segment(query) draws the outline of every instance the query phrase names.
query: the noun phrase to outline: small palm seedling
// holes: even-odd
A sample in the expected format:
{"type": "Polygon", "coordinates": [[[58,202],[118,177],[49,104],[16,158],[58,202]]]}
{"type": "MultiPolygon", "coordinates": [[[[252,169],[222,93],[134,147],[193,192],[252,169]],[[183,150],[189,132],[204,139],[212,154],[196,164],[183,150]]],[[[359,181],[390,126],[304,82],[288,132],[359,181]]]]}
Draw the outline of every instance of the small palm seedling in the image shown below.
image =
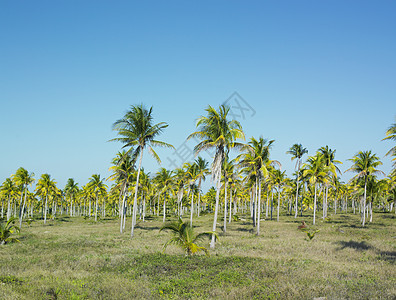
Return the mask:
{"type": "Polygon", "coordinates": [[[17,218],[11,218],[5,223],[0,223],[0,245],[3,245],[9,242],[19,242],[19,240],[15,238],[11,237],[11,236],[14,232],[18,232],[19,234],[20,230],[19,227],[15,226],[14,223],[16,219],[17,218]]]}
{"type": "Polygon", "coordinates": [[[189,222],[183,222],[180,217],[179,220],[174,222],[170,222],[161,227],[160,231],[165,230],[170,230],[175,236],[163,245],[163,252],[169,244],[174,244],[180,246],[186,253],[186,255],[190,256],[195,254],[199,251],[203,251],[207,255],[209,256],[209,252],[207,248],[197,245],[196,243],[201,240],[205,237],[210,237],[214,234],[218,240],[218,235],[214,232],[203,232],[196,235],[194,233],[194,229],[190,226],[189,222]]]}
{"type": "Polygon", "coordinates": [[[314,235],[320,231],[321,230],[314,230],[305,228],[301,230],[304,231],[306,233],[309,240],[309,241],[313,239],[316,236],[314,235]]]}

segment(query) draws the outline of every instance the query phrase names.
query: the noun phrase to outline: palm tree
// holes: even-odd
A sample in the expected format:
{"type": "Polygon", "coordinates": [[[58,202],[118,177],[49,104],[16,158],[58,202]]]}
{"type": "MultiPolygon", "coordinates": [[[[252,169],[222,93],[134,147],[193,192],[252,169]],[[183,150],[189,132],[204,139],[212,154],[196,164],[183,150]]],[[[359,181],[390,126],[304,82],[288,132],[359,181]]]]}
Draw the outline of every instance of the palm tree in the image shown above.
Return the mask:
{"type": "Polygon", "coordinates": [[[201,191],[201,187],[202,181],[205,181],[206,177],[206,176],[209,172],[208,165],[209,164],[206,160],[201,157],[198,157],[195,161],[196,169],[197,167],[197,172],[196,177],[198,181],[198,194],[197,213],[199,218],[200,212],[200,207],[201,191]]]}
{"type": "Polygon", "coordinates": [[[271,171],[272,179],[273,179],[272,182],[277,188],[278,196],[277,215],[277,221],[279,222],[280,203],[280,199],[281,189],[285,181],[286,177],[286,173],[287,172],[276,169],[273,169],[272,173],[271,171]]]}
{"type": "MultiPolygon", "coordinates": [[[[337,177],[337,173],[341,173],[341,172],[337,166],[337,164],[341,164],[343,163],[335,159],[335,154],[336,150],[332,150],[327,145],[324,147],[322,147],[317,151],[323,156],[325,164],[328,167],[329,171],[329,176],[334,177],[332,178],[337,177]]],[[[327,210],[328,190],[329,186],[330,185],[326,184],[326,188],[325,195],[323,203],[323,219],[327,217],[327,210]]],[[[336,212],[336,207],[335,210],[336,212]]]]}
{"type": "Polygon", "coordinates": [[[280,166],[279,162],[275,160],[270,160],[270,151],[275,140],[267,140],[261,136],[257,141],[253,136],[250,140],[248,144],[245,148],[247,152],[240,155],[237,158],[246,173],[250,176],[255,179],[255,199],[253,209],[253,221],[257,228],[257,236],[260,232],[260,223],[261,201],[261,187],[262,179],[268,178],[268,171],[271,166],[276,165],[280,166]]]}
{"type": "Polygon", "coordinates": [[[304,166],[304,176],[308,176],[310,184],[314,186],[314,196],[313,219],[313,225],[315,225],[316,213],[317,196],[317,192],[318,184],[324,182],[325,182],[326,178],[328,175],[328,169],[325,164],[323,156],[317,154],[317,155],[309,157],[306,164],[304,166]]]}
{"type": "Polygon", "coordinates": [[[362,225],[364,228],[365,222],[366,198],[367,194],[367,186],[368,176],[373,174],[384,173],[376,168],[382,164],[378,157],[370,151],[361,151],[356,154],[352,159],[348,159],[354,164],[345,172],[350,171],[357,173],[357,175],[353,178],[364,178],[364,193],[362,209],[362,214],[361,218],[362,222],[362,225]]]}
{"type": "MultiPolygon", "coordinates": [[[[215,233],[216,229],[219,203],[220,187],[220,183],[222,172],[222,167],[226,152],[233,148],[241,148],[242,144],[236,142],[236,139],[244,139],[244,134],[241,126],[239,122],[235,120],[230,121],[227,119],[230,109],[230,108],[222,104],[217,112],[213,107],[209,106],[206,110],[208,116],[202,116],[197,120],[196,127],[198,127],[198,131],[191,133],[188,139],[195,137],[203,141],[196,145],[194,149],[196,153],[212,148],[216,148],[214,159],[211,167],[213,180],[217,185],[215,210],[212,232],[215,233]]],[[[211,248],[215,248],[215,234],[213,234],[210,246],[211,248]]]]}
{"type": "Polygon", "coordinates": [[[89,188],[91,191],[95,196],[95,201],[96,199],[95,206],[95,223],[97,220],[98,204],[99,196],[103,196],[106,195],[107,189],[107,185],[104,184],[104,182],[105,178],[100,178],[100,174],[93,174],[90,179],[89,183],[88,184],[89,188]]]}
{"type": "Polygon", "coordinates": [[[192,163],[186,163],[184,164],[186,171],[186,177],[188,185],[188,189],[187,196],[191,193],[190,214],[190,226],[192,227],[193,214],[194,208],[194,194],[197,187],[195,183],[197,179],[197,172],[198,174],[197,166],[195,163],[191,164],[192,163]]]}
{"type": "Polygon", "coordinates": [[[22,226],[22,222],[25,208],[26,199],[26,195],[28,187],[28,186],[33,184],[35,180],[34,179],[34,173],[30,173],[25,169],[21,167],[16,171],[16,173],[14,176],[15,184],[21,188],[21,195],[20,208],[19,215],[20,213],[19,224],[19,228],[23,227],[22,226]],[[22,204],[22,199],[24,193],[24,199],[22,204]]]}
{"type": "Polygon", "coordinates": [[[70,216],[73,216],[73,212],[75,211],[75,205],[73,208],[73,202],[75,199],[75,198],[79,191],[78,185],[79,184],[75,182],[73,178],[69,178],[66,185],[64,190],[67,197],[68,196],[69,196],[70,202],[70,216]]]}
{"type": "Polygon", "coordinates": [[[46,224],[46,220],[48,207],[48,198],[52,196],[56,191],[56,183],[51,177],[49,174],[42,174],[36,186],[36,193],[41,196],[42,201],[44,198],[45,200],[44,215],[44,224],[46,224]]]}
{"type": "Polygon", "coordinates": [[[164,196],[163,209],[163,223],[165,223],[166,217],[166,200],[167,192],[171,189],[173,178],[173,172],[172,170],[168,170],[164,168],[162,168],[156,173],[155,180],[158,184],[160,188],[159,195],[163,194],[164,196]]]}
{"type": "Polygon", "coordinates": [[[298,200],[299,184],[299,180],[301,163],[301,159],[303,155],[308,153],[308,150],[301,145],[296,143],[285,153],[293,155],[292,156],[291,160],[297,159],[296,165],[297,169],[296,183],[297,183],[296,193],[295,206],[295,218],[297,218],[298,210],[298,200]]]}
{"type": "Polygon", "coordinates": [[[114,180],[120,189],[119,198],[119,206],[120,228],[120,233],[122,234],[125,227],[126,215],[126,198],[128,194],[128,189],[132,181],[135,172],[134,163],[129,153],[122,151],[123,152],[118,152],[116,157],[112,161],[113,166],[108,169],[114,173],[109,177],[109,180],[114,180]]]}
{"type": "MultiPolygon", "coordinates": [[[[381,140],[389,140],[396,141],[396,122],[390,126],[386,132],[386,137],[383,139],[381,140]]],[[[393,164],[393,173],[396,174],[396,146],[393,146],[387,153],[386,155],[389,156],[393,156],[393,160],[392,158],[393,164]]]]}
{"type": "MultiPolygon", "coordinates": [[[[11,212],[12,214],[11,205],[11,198],[15,196],[17,192],[17,188],[11,178],[6,178],[6,179],[3,183],[0,188],[1,195],[8,200],[7,211],[7,222],[11,217],[11,212]]],[[[3,218],[3,213],[2,216],[3,218]]]]}
{"type": "Polygon", "coordinates": [[[218,238],[217,234],[214,232],[203,232],[199,234],[195,235],[193,227],[189,226],[188,222],[183,222],[181,218],[179,218],[178,221],[165,224],[161,227],[160,231],[165,230],[170,230],[175,236],[163,245],[164,252],[168,245],[173,244],[180,246],[185,251],[188,256],[196,254],[199,251],[203,251],[207,255],[209,255],[209,251],[205,247],[199,246],[196,243],[200,240],[206,236],[211,237],[209,236],[213,235],[218,238]]]}
{"type": "Polygon", "coordinates": [[[116,121],[113,125],[113,129],[116,130],[121,137],[112,139],[112,141],[119,141],[124,144],[122,148],[129,148],[128,153],[133,152],[132,157],[137,158],[140,154],[138,171],[136,180],[132,219],[131,238],[134,234],[134,226],[136,222],[137,198],[139,179],[144,149],[147,147],[151,155],[160,163],[161,161],[159,157],[152,147],[155,146],[159,146],[163,147],[174,148],[172,145],[155,139],[168,125],[164,122],[153,124],[152,107],[148,110],[142,105],[132,105],[130,111],[127,111],[123,118],[116,121]]]}

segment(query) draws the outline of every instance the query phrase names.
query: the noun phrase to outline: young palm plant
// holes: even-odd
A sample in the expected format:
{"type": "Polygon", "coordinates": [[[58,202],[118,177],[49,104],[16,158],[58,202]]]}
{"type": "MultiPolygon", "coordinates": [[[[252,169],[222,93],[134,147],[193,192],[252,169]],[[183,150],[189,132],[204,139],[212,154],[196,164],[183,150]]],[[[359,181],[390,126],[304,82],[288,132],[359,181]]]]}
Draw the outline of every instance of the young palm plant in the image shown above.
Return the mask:
{"type": "Polygon", "coordinates": [[[209,256],[209,252],[208,249],[202,246],[198,246],[197,243],[205,237],[209,237],[213,235],[218,239],[218,235],[214,232],[203,232],[198,234],[194,234],[194,228],[190,226],[189,221],[183,222],[181,218],[179,218],[178,221],[171,222],[166,224],[161,227],[160,232],[164,230],[170,230],[175,236],[163,245],[163,252],[170,244],[174,244],[182,248],[185,252],[187,256],[194,255],[200,251],[205,252],[205,254],[209,256]]]}
{"type": "Polygon", "coordinates": [[[19,232],[20,230],[18,226],[13,225],[16,219],[17,218],[12,217],[5,223],[0,223],[0,245],[3,245],[8,243],[9,242],[18,242],[20,241],[13,237],[10,236],[15,232],[19,232]]]}

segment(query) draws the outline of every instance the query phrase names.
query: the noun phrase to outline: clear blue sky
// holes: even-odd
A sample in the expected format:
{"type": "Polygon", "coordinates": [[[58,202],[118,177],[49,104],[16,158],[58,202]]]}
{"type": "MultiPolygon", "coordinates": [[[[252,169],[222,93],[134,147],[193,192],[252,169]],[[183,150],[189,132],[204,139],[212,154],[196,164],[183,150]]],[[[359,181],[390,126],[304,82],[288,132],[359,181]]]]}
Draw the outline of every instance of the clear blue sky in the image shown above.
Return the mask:
{"type": "MultiPolygon", "coordinates": [[[[49,173],[63,189],[68,177],[74,177],[82,186],[94,172],[108,178],[110,162],[120,148],[121,144],[106,142],[116,135],[111,129],[112,123],[123,115],[130,105],[141,103],[154,108],[155,122],[165,121],[170,125],[160,138],[178,148],[195,128],[195,121],[209,104],[217,107],[236,90],[256,113],[239,118],[247,137],[258,136],[276,140],[271,158],[279,160],[290,175],[295,167],[286,152],[293,143],[302,143],[312,155],[319,147],[327,145],[336,151],[336,158],[344,162],[340,169],[345,170],[351,165],[345,161],[360,150],[374,150],[385,162],[382,170],[388,173],[391,167],[390,159],[383,156],[391,146],[391,142],[381,142],[387,128],[396,120],[396,1],[105,1],[0,1],[0,92],[1,114],[0,181],[2,182],[21,166],[36,174],[36,180],[43,173],[49,173]]],[[[171,150],[160,150],[164,168],[171,168],[167,158],[177,158],[171,150]]],[[[154,172],[159,168],[146,152],[145,169],[154,172]]]]}

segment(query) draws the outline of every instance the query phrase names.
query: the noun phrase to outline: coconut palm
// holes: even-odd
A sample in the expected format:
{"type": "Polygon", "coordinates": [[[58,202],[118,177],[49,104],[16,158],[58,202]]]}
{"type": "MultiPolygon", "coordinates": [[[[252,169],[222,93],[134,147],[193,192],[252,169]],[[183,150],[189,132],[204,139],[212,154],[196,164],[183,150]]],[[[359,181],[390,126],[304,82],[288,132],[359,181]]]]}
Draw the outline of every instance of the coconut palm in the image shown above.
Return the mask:
{"type": "Polygon", "coordinates": [[[171,189],[171,187],[173,183],[173,172],[172,170],[168,170],[164,168],[161,168],[156,174],[155,178],[155,182],[157,183],[160,188],[160,189],[159,193],[164,195],[163,210],[163,222],[165,222],[166,218],[166,198],[168,193],[171,189]]]}
{"type": "Polygon", "coordinates": [[[196,165],[197,171],[196,178],[198,181],[198,195],[197,212],[198,218],[200,214],[200,207],[201,193],[201,189],[202,181],[205,181],[206,177],[206,176],[209,172],[208,165],[209,164],[206,160],[201,157],[199,157],[195,160],[194,164],[196,165]]]}
{"type": "Polygon", "coordinates": [[[161,227],[160,231],[166,230],[170,230],[174,235],[174,237],[164,244],[163,248],[165,252],[167,245],[174,244],[181,247],[185,251],[187,256],[193,255],[200,251],[204,251],[206,255],[209,255],[209,251],[205,247],[199,246],[196,243],[205,237],[209,237],[214,235],[218,239],[216,232],[203,232],[199,234],[195,235],[194,230],[188,223],[188,221],[184,222],[179,217],[178,221],[172,222],[166,224],[161,227]]]}
{"type": "MultiPolygon", "coordinates": [[[[17,188],[12,179],[10,178],[6,178],[6,179],[3,183],[0,188],[1,197],[7,199],[8,204],[7,207],[7,222],[11,217],[12,210],[11,207],[11,201],[13,197],[17,194],[17,188]]],[[[3,217],[3,212],[2,214],[2,219],[3,217]]]]}
{"type": "Polygon", "coordinates": [[[317,155],[309,157],[306,164],[304,166],[304,176],[307,176],[309,179],[309,183],[314,186],[314,196],[313,219],[313,225],[315,225],[316,216],[317,194],[317,189],[319,184],[325,182],[327,178],[328,174],[328,168],[325,163],[323,155],[317,155]]]}
{"type": "Polygon", "coordinates": [[[346,171],[351,171],[358,174],[352,179],[359,178],[364,178],[364,193],[362,207],[362,212],[361,219],[363,228],[365,225],[365,214],[366,206],[367,186],[368,176],[371,175],[380,174],[378,173],[385,174],[376,168],[383,164],[376,155],[370,151],[361,151],[356,154],[353,158],[348,160],[353,163],[350,169],[346,171]]]}
{"type": "MultiPolygon", "coordinates": [[[[203,150],[215,148],[216,150],[213,162],[211,167],[212,173],[212,178],[215,183],[217,188],[215,210],[212,232],[216,232],[216,228],[218,212],[220,191],[220,183],[222,172],[222,167],[226,152],[233,148],[241,148],[243,145],[235,141],[238,139],[244,139],[244,134],[241,126],[239,122],[235,120],[227,120],[230,108],[222,104],[217,112],[213,107],[209,106],[206,110],[208,116],[201,116],[197,121],[196,126],[198,130],[189,135],[188,139],[195,137],[201,140],[194,148],[195,152],[198,153],[203,150]]],[[[215,248],[215,234],[213,234],[210,246],[211,248],[215,248]]]]}
{"type": "MultiPolygon", "coordinates": [[[[381,140],[389,140],[396,141],[396,122],[390,126],[386,132],[386,137],[381,140]]],[[[395,167],[396,162],[396,146],[393,146],[387,153],[386,155],[393,156],[395,157],[393,160],[395,162],[394,165],[395,167]]]]}
{"type": "Polygon", "coordinates": [[[78,185],[79,184],[75,182],[73,178],[69,178],[66,184],[64,191],[66,196],[68,196],[70,200],[70,216],[73,216],[73,212],[75,211],[75,202],[73,207],[73,203],[75,199],[75,198],[79,191],[78,185]]]}
{"type": "Polygon", "coordinates": [[[16,218],[12,217],[6,222],[1,222],[0,225],[0,245],[3,245],[9,242],[18,242],[20,241],[15,238],[11,237],[12,234],[16,232],[20,232],[20,228],[14,225],[15,219],[16,218]]]}
{"type": "Polygon", "coordinates": [[[260,223],[261,201],[261,188],[262,180],[268,177],[268,171],[271,166],[276,165],[280,167],[281,165],[278,161],[274,160],[270,160],[270,151],[275,140],[269,140],[265,139],[261,136],[258,140],[253,137],[250,140],[248,144],[245,148],[247,151],[237,157],[237,161],[240,161],[240,165],[244,168],[244,171],[255,179],[254,188],[255,186],[255,199],[253,207],[253,221],[257,228],[257,236],[260,232],[260,223]]]}
{"type": "Polygon", "coordinates": [[[130,154],[125,151],[117,153],[116,157],[112,161],[113,166],[108,169],[114,173],[108,179],[115,182],[119,188],[119,206],[120,228],[120,233],[122,233],[125,228],[126,214],[126,198],[128,194],[128,189],[132,182],[133,177],[135,172],[134,166],[134,162],[130,154]]]}
{"type": "Polygon", "coordinates": [[[281,189],[285,182],[286,178],[286,171],[281,172],[283,171],[277,169],[273,169],[271,173],[272,179],[272,183],[276,186],[278,194],[277,216],[277,221],[279,222],[280,205],[280,201],[281,189]]]}
{"type": "Polygon", "coordinates": [[[298,212],[298,202],[299,184],[299,180],[301,164],[301,160],[303,156],[303,155],[308,153],[308,150],[301,145],[296,143],[297,144],[292,145],[292,146],[286,153],[292,155],[291,160],[297,159],[296,164],[297,171],[296,180],[297,187],[296,190],[295,209],[295,218],[297,218],[298,212]]]}
{"type": "Polygon", "coordinates": [[[48,199],[53,196],[56,192],[56,183],[51,177],[49,174],[42,174],[36,186],[36,194],[38,194],[41,198],[43,201],[45,198],[44,215],[44,224],[46,224],[47,217],[48,203],[48,199]]]}
{"type": "Polygon", "coordinates": [[[93,174],[89,180],[88,186],[90,190],[95,196],[95,222],[97,221],[98,207],[99,196],[105,197],[107,191],[107,187],[104,183],[105,178],[101,178],[99,174],[93,174]]]}
{"type": "Polygon", "coordinates": [[[187,197],[191,192],[190,212],[190,226],[192,227],[193,214],[194,210],[194,194],[197,189],[196,183],[198,171],[197,166],[195,163],[191,164],[192,163],[186,163],[185,162],[184,167],[186,170],[186,178],[188,186],[188,188],[187,197]]]}
{"type": "MultiPolygon", "coordinates": [[[[335,159],[335,154],[336,150],[334,150],[330,149],[327,145],[324,147],[322,147],[317,151],[323,156],[325,165],[328,167],[329,171],[329,176],[334,177],[332,178],[337,177],[337,173],[341,174],[341,172],[337,165],[343,163],[335,159]]],[[[326,188],[325,195],[323,203],[323,219],[327,217],[327,208],[328,192],[329,184],[324,185],[326,188]]]]}
{"type": "Polygon", "coordinates": [[[152,107],[148,110],[142,105],[135,105],[131,106],[131,110],[127,111],[123,118],[116,121],[113,125],[113,129],[118,132],[119,137],[111,140],[114,141],[119,141],[124,144],[122,148],[129,148],[127,152],[132,154],[133,159],[140,156],[135,188],[131,234],[132,238],[134,234],[134,226],[136,222],[137,202],[137,197],[140,172],[142,165],[143,153],[145,148],[147,147],[150,153],[156,160],[158,163],[162,162],[152,146],[158,146],[163,147],[174,148],[172,145],[155,139],[158,135],[160,135],[168,125],[164,122],[153,124],[152,107]]]}
{"type": "Polygon", "coordinates": [[[20,209],[19,212],[19,228],[21,228],[25,207],[26,199],[26,195],[28,187],[28,186],[33,184],[35,180],[34,177],[34,173],[30,173],[25,169],[21,167],[15,172],[17,173],[13,176],[14,182],[15,180],[16,185],[20,187],[21,191],[20,209]],[[23,197],[24,194],[24,199],[21,197],[23,197]]]}

